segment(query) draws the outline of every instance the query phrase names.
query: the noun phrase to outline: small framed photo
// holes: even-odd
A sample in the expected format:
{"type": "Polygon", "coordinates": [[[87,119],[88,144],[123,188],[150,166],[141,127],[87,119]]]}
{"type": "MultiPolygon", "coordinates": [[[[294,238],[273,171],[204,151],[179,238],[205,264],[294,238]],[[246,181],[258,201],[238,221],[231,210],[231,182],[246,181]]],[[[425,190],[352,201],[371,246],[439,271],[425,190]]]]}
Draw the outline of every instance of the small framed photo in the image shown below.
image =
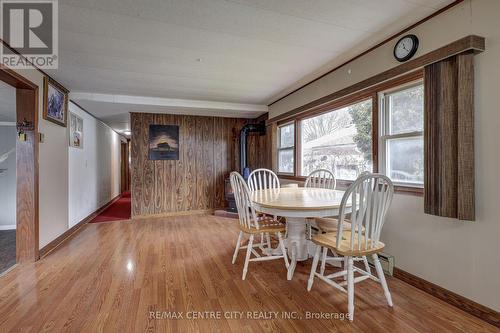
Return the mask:
{"type": "Polygon", "coordinates": [[[44,77],[44,102],[43,117],[44,119],[64,127],[66,127],[67,123],[68,103],[68,91],[63,87],[52,79],[48,77],[44,77]]]}
{"type": "Polygon", "coordinates": [[[69,143],[71,147],[83,149],[83,119],[75,114],[71,112],[70,113],[70,118],[69,122],[70,132],[69,138],[70,142],[69,143]]]}

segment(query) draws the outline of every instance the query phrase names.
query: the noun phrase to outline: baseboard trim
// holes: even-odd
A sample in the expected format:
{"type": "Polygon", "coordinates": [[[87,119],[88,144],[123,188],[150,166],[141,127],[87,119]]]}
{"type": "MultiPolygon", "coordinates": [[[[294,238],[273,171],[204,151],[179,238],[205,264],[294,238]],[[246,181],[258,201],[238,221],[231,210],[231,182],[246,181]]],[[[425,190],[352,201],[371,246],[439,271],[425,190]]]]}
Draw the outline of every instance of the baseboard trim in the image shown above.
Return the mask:
{"type": "Polygon", "coordinates": [[[119,195],[115,197],[109,202],[102,206],[82,220],[73,226],[65,232],[39,250],[39,259],[44,257],[61,245],[71,237],[75,235],[82,230],[82,227],[92,220],[110,206],[118,200],[123,194],[119,194],[119,195]]]}
{"type": "Polygon", "coordinates": [[[206,214],[211,215],[214,213],[215,209],[207,209],[205,210],[194,210],[184,211],[172,212],[156,214],[143,215],[135,216],[132,217],[133,220],[139,220],[153,218],[171,217],[178,216],[200,215],[204,215],[206,214]]]}
{"type": "Polygon", "coordinates": [[[481,319],[497,327],[500,327],[500,313],[494,310],[473,301],[421,278],[396,267],[394,269],[394,277],[399,279],[433,296],[438,298],[447,303],[481,319]]]}
{"type": "Polygon", "coordinates": [[[12,224],[14,225],[1,225],[0,227],[0,231],[3,230],[15,230],[16,228],[16,224],[12,224]]]}

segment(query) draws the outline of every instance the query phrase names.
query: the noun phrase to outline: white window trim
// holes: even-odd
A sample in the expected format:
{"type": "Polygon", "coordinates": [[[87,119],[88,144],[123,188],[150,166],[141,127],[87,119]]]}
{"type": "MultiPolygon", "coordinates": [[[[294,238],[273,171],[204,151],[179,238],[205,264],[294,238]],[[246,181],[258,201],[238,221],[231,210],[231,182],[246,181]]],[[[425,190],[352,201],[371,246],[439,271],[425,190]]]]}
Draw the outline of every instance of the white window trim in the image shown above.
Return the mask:
{"type": "Polygon", "coordinates": [[[291,121],[286,123],[285,123],[278,126],[277,131],[277,149],[276,154],[277,154],[276,158],[277,164],[276,168],[277,170],[277,174],[282,175],[294,175],[296,162],[295,159],[296,134],[296,123],[295,121],[291,121]],[[293,164],[293,168],[292,172],[290,172],[280,171],[280,161],[279,157],[281,151],[288,151],[290,150],[292,151],[294,163],[293,164]],[[281,133],[280,131],[282,127],[285,127],[290,125],[294,125],[293,132],[293,145],[291,146],[281,147],[281,133]]]}
{"type": "MultiPolygon", "coordinates": [[[[389,110],[388,105],[388,101],[385,97],[386,95],[411,88],[423,84],[423,79],[410,82],[378,93],[379,113],[379,155],[379,172],[390,177],[387,174],[387,152],[388,146],[387,144],[388,140],[393,139],[404,138],[423,137],[423,131],[417,131],[394,134],[387,134],[389,129],[389,118],[388,114],[389,110]]],[[[423,188],[425,184],[421,183],[401,182],[393,181],[396,186],[419,188],[423,188]]]]}

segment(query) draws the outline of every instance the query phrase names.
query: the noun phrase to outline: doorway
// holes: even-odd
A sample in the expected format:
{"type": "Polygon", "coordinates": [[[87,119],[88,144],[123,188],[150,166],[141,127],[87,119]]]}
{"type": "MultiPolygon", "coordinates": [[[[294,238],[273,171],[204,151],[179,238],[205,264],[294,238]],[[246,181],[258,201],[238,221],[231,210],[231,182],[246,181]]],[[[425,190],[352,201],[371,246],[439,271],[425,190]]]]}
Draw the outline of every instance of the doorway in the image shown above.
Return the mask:
{"type": "Polygon", "coordinates": [[[2,104],[7,103],[10,113],[2,112],[5,125],[1,130],[6,139],[1,138],[2,144],[0,148],[0,160],[6,159],[0,164],[0,169],[4,169],[1,182],[9,188],[5,195],[8,199],[5,204],[10,206],[5,214],[7,228],[11,235],[6,237],[7,241],[0,246],[6,248],[15,248],[15,253],[10,249],[6,266],[10,266],[14,263],[32,262],[39,258],[38,227],[38,86],[9,68],[0,67],[0,83],[6,95],[2,100],[2,104]]]}
{"type": "Polygon", "coordinates": [[[17,194],[16,187],[16,140],[17,136],[16,127],[16,89],[4,82],[0,82],[0,274],[12,267],[16,262],[16,198],[17,194]]]}
{"type": "Polygon", "coordinates": [[[122,141],[121,144],[121,180],[120,184],[121,188],[121,193],[129,192],[130,190],[130,184],[131,180],[130,173],[130,140],[125,141],[127,142],[122,141]]]}

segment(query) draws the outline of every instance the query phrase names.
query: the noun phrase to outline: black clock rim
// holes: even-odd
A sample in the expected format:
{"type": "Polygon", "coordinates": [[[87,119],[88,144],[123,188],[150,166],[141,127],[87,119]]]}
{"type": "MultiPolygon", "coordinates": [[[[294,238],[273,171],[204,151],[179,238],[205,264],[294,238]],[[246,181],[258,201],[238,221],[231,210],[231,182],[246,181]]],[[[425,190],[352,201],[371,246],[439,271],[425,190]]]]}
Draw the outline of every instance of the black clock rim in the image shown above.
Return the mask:
{"type": "Polygon", "coordinates": [[[413,34],[409,34],[402,37],[397,41],[395,45],[393,50],[393,54],[396,60],[400,62],[404,62],[410,59],[414,56],[417,51],[419,44],[419,40],[417,36],[413,34]],[[396,54],[396,49],[399,43],[406,38],[410,38],[412,39],[414,44],[413,47],[408,55],[402,58],[398,58],[396,54]]]}

